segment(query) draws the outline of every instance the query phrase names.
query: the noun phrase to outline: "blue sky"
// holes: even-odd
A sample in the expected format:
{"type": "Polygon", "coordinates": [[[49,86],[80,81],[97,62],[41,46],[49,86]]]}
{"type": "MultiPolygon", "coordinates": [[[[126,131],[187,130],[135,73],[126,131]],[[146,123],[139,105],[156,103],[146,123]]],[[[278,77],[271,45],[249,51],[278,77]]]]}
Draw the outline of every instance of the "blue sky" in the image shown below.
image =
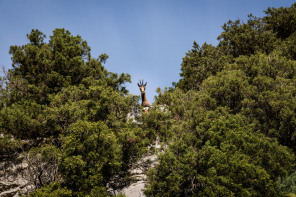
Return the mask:
{"type": "Polygon", "coordinates": [[[214,45],[218,43],[217,38],[222,30],[221,26],[229,20],[241,19],[246,20],[247,15],[251,13],[259,17],[265,16],[263,11],[270,7],[290,6],[296,1],[286,0],[172,0],[55,0],[0,0],[0,65],[4,65],[7,69],[11,68],[11,57],[8,52],[11,45],[22,45],[27,43],[26,34],[30,33],[31,29],[38,29],[49,37],[55,28],[64,28],[68,30],[74,35],[80,34],[83,39],[87,41],[92,50],[91,55],[96,58],[103,53],[108,53],[109,58],[105,66],[109,71],[120,73],[129,73],[132,77],[132,83],[126,85],[131,94],[141,94],[136,83],[143,79],[148,82],[146,89],[148,100],[152,103],[156,94],[155,89],[159,87],[171,86],[172,82],[178,82],[182,60],[186,52],[191,49],[194,40],[200,45],[206,42],[214,45]]]}

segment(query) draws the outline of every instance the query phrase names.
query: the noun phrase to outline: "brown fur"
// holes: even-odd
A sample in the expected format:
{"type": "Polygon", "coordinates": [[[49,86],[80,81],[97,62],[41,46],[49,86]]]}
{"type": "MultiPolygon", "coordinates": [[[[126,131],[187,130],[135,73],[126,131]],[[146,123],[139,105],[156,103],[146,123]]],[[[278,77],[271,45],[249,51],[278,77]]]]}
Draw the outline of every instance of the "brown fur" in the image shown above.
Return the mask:
{"type": "MultiPolygon", "coordinates": [[[[140,85],[138,82],[139,89],[140,87],[141,94],[142,102],[141,106],[150,108],[151,106],[146,97],[145,89],[147,84],[147,81],[144,85],[143,81],[141,82],[140,80],[140,85]]],[[[148,110],[144,110],[144,113],[148,113],[148,110]]]]}

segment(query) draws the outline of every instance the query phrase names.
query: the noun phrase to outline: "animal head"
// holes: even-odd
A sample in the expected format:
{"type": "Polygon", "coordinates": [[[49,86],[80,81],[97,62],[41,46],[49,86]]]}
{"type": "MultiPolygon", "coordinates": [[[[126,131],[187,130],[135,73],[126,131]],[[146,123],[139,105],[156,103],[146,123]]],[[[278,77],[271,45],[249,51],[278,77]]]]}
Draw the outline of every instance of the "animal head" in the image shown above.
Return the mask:
{"type": "Polygon", "coordinates": [[[145,93],[145,88],[147,84],[147,83],[146,81],[145,85],[143,80],[141,81],[139,82],[141,83],[137,83],[140,89],[141,93],[145,93]]]}

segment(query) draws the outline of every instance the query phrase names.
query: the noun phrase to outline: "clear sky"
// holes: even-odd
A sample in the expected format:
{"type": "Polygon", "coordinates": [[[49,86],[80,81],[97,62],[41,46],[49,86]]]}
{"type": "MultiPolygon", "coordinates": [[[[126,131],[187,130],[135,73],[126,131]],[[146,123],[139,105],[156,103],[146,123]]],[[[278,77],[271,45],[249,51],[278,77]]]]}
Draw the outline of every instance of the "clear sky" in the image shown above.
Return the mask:
{"type": "Polygon", "coordinates": [[[155,89],[159,87],[171,86],[172,82],[178,82],[182,60],[186,52],[191,49],[194,40],[200,45],[206,42],[217,46],[217,38],[222,30],[221,26],[229,20],[241,19],[245,20],[250,13],[258,17],[264,16],[264,11],[269,7],[285,7],[290,6],[296,1],[286,0],[161,0],[35,0],[0,0],[0,65],[4,65],[7,69],[11,68],[11,57],[8,52],[11,45],[22,45],[27,43],[26,34],[30,33],[31,29],[38,29],[49,37],[55,28],[64,28],[68,30],[74,35],[80,34],[83,39],[87,41],[92,50],[91,55],[96,58],[103,53],[108,53],[109,58],[105,66],[109,71],[120,73],[129,73],[132,77],[132,83],[126,85],[131,94],[141,94],[136,84],[141,78],[148,82],[146,89],[148,100],[152,103],[156,94],[155,89]]]}

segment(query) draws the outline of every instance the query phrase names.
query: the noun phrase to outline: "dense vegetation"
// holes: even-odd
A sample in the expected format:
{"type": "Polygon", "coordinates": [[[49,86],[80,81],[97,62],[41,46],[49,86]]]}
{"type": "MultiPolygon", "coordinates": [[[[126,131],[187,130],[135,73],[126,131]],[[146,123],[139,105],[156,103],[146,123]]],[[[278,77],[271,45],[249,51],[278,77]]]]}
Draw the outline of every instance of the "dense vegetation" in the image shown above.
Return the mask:
{"type": "Polygon", "coordinates": [[[63,29],[55,29],[48,43],[44,42],[45,35],[35,29],[27,36],[30,42],[23,46],[11,46],[10,51],[12,56],[13,66],[2,79],[0,121],[2,137],[0,143],[2,157],[10,156],[17,152],[25,154],[30,167],[30,179],[37,189],[43,187],[36,195],[41,195],[42,191],[52,191],[58,196],[63,194],[68,195],[85,196],[86,194],[99,193],[104,197],[106,193],[106,185],[115,178],[124,178],[128,168],[137,160],[150,142],[141,138],[145,133],[139,128],[126,122],[127,113],[138,106],[138,97],[127,94],[124,83],[130,82],[130,75],[126,74],[119,75],[107,71],[102,64],[106,62],[108,55],[102,54],[97,60],[91,57],[90,48],[85,41],[78,36],[73,36],[70,32],[63,29]]]}
{"type": "Polygon", "coordinates": [[[295,192],[296,114],[296,26],[296,3],[288,8],[270,8],[265,11],[266,15],[262,19],[249,15],[246,23],[239,20],[227,22],[223,27],[223,31],[218,38],[219,44],[215,46],[205,43],[201,46],[194,42],[193,47],[183,59],[180,82],[174,83],[174,87],[164,91],[160,90],[155,105],[166,105],[169,112],[165,114],[166,118],[162,120],[162,127],[154,127],[169,146],[161,156],[156,169],[150,169],[146,191],[147,196],[278,196],[284,193],[295,192]]]}
{"type": "Polygon", "coordinates": [[[11,157],[20,153],[24,154],[29,163],[31,179],[37,189],[31,196],[108,196],[108,190],[120,188],[128,178],[128,170],[141,156],[157,136],[168,146],[163,153],[159,155],[159,163],[149,171],[145,194],[149,196],[277,196],[291,192],[296,192],[295,167],[296,140],[296,3],[287,8],[268,8],[263,19],[249,15],[247,23],[239,20],[226,22],[218,39],[220,43],[216,46],[205,43],[201,46],[194,42],[193,47],[186,55],[181,66],[181,79],[168,89],[158,90],[159,94],[149,113],[141,116],[139,125],[125,119],[127,115],[133,109],[139,109],[138,96],[129,95],[124,85],[132,79],[127,73],[119,75],[107,71],[104,66],[109,56],[103,54],[96,59],[91,56],[90,48],[84,40],[63,29],[55,29],[48,42],[44,42],[45,35],[38,30],[34,30],[28,35],[29,43],[23,46],[11,46],[10,51],[12,56],[13,66],[1,79],[0,94],[0,157],[11,157]]]}

